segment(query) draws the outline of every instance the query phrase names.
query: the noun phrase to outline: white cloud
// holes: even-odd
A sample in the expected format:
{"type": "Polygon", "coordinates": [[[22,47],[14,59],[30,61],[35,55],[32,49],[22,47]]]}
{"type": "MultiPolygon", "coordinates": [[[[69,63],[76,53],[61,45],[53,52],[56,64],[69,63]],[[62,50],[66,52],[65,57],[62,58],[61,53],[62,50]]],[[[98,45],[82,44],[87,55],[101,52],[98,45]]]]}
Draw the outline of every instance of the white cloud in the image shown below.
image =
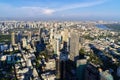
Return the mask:
{"type": "Polygon", "coordinates": [[[50,15],[54,13],[56,11],[52,9],[43,9],[42,13],[43,11],[43,14],[50,15]]]}
{"type": "Polygon", "coordinates": [[[52,8],[54,9],[47,7],[49,8],[43,7],[36,6],[38,7],[34,6],[29,6],[17,7],[6,4],[0,4],[0,8],[1,12],[0,15],[7,16],[24,16],[31,17],[32,15],[32,17],[36,16],[47,15],[51,15],[57,12],[60,12],[72,9],[79,8],[89,7],[101,4],[105,2],[107,0],[96,0],[92,2],[79,3],[75,4],[71,4],[64,6],[60,7],[56,6],[59,8],[52,8]]]}
{"type": "Polygon", "coordinates": [[[46,15],[52,14],[56,12],[59,12],[72,9],[81,8],[91,7],[94,6],[99,5],[107,1],[108,0],[97,0],[93,2],[86,2],[82,3],[70,4],[62,7],[51,9],[45,9],[43,10],[43,14],[48,14],[46,15]]]}
{"type": "Polygon", "coordinates": [[[54,11],[55,10],[46,8],[36,7],[21,7],[21,10],[22,8],[25,12],[25,10],[29,12],[34,15],[39,15],[37,14],[41,15],[39,14],[51,15],[54,11]]]}
{"type": "Polygon", "coordinates": [[[95,1],[91,2],[93,1],[89,2],[79,3],[74,4],[70,4],[57,9],[55,10],[58,11],[63,11],[77,8],[82,8],[95,6],[101,4],[105,2],[107,0],[97,0],[95,1]]]}

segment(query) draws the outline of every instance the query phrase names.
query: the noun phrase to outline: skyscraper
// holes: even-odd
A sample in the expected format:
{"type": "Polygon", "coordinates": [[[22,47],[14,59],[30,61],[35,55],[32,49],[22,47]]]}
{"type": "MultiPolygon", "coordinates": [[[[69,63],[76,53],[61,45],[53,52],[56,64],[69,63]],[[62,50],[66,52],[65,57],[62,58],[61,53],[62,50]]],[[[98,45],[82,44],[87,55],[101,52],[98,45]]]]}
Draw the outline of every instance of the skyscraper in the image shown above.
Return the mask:
{"type": "Polygon", "coordinates": [[[60,44],[61,40],[61,35],[57,34],[56,33],[54,40],[54,53],[57,55],[56,60],[56,80],[60,80],[61,76],[61,66],[60,61],[61,63],[60,58],[60,46],[61,48],[60,44]]]}
{"type": "Polygon", "coordinates": [[[76,75],[78,80],[85,80],[85,71],[87,63],[87,60],[85,59],[79,59],[81,60],[77,60],[77,63],[76,68],[77,66],[76,71],[76,75]]]}
{"type": "Polygon", "coordinates": [[[69,42],[70,46],[70,50],[69,48],[70,52],[69,50],[70,56],[70,60],[75,61],[76,61],[79,54],[79,37],[77,33],[72,31],[70,34],[70,44],[69,42]]]}
{"type": "Polygon", "coordinates": [[[53,45],[54,43],[54,29],[50,29],[50,44],[53,45]]]}
{"type": "Polygon", "coordinates": [[[30,32],[28,32],[28,41],[30,42],[32,37],[32,33],[30,32]]]}
{"type": "Polygon", "coordinates": [[[22,37],[22,33],[20,32],[18,32],[17,37],[17,42],[20,42],[22,37]]]}
{"type": "Polygon", "coordinates": [[[39,28],[39,40],[41,44],[41,37],[43,29],[41,28],[39,28]]]}
{"type": "Polygon", "coordinates": [[[109,70],[104,71],[100,72],[100,80],[114,80],[113,77],[109,72],[109,70]]]}
{"type": "Polygon", "coordinates": [[[98,68],[98,66],[92,63],[88,63],[85,70],[85,80],[100,80],[100,76],[98,68]]]}
{"type": "Polygon", "coordinates": [[[56,33],[54,43],[54,53],[58,55],[59,58],[60,55],[60,46],[61,48],[60,44],[61,40],[61,35],[57,35],[56,33]]]}
{"type": "Polygon", "coordinates": [[[68,29],[64,29],[61,33],[62,36],[62,40],[63,42],[67,42],[68,40],[69,33],[68,29]]]}
{"type": "Polygon", "coordinates": [[[12,45],[15,45],[15,33],[13,31],[11,34],[11,41],[12,45]]]}
{"type": "Polygon", "coordinates": [[[52,28],[50,31],[50,38],[52,41],[54,34],[54,30],[52,28]]]}
{"type": "Polygon", "coordinates": [[[27,42],[26,38],[23,38],[22,41],[22,47],[25,48],[26,48],[27,44],[27,42]]]}
{"type": "Polygon", "coordinates": [[[56,80],[60,80],[61,76],[60,70],[61,72],[60,67],[60,60],[57,56],[56,63],[56,80]]]}

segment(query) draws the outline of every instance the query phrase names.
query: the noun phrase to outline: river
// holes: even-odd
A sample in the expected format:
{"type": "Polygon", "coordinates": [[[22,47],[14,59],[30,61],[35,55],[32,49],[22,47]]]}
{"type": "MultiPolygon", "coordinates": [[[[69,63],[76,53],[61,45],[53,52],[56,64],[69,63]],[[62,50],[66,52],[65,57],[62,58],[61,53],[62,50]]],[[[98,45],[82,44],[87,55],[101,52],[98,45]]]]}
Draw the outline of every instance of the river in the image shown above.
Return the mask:
{"type": "Polygon", "coordinates": [[[109,28],[104,25],[100,24],[97,24],[96,27],[101,29],[104,30],[111,30],[109,28]]]}

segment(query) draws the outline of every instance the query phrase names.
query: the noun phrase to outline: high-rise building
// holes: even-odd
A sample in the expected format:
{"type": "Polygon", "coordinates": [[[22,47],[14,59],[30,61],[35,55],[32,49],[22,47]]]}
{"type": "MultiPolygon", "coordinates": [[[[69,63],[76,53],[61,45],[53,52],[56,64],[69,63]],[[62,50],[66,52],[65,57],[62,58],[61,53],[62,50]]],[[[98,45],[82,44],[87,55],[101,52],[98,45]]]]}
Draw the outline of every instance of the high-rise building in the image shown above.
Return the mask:
{"type": "Polygon", "coordinates": [[[68,29],[63,29],[65,30],[61,31],[62,38],[62,42],[67,42],[68,41],[69,33],[68,29]]]}
{"type": "Polygon", "coordinates": [[[23,38],[22,41],[22,47],[25,48],[26,48],[27,44],[27,42],[26,38],[23,38]]]}
{"type": "Polygon", "coordinates": [[[41,40],[43,29],[42,28],[39,28],[39,40],[41,44],[41,40]]]}
{"type": "Polygon", "coordinates": [[[100,72],[100,80],[114,80],[113,77],[109,72],[109,70],[104,71],[100,72]]]}
{"type": "Polygon", "coordinates": [[[32,35],[32,33],[30,32],[28,32],[28,41],[31,41],[32,35]]]}
{"type": "Polygon", "coordinates": [[[57,34],[55,34],[54,39],[54,54],[56,54],[57,55],[56,60],[56,80],[60,80],[61,78],[61,65],[60,62],[61,64],[60,57],[60,49],[61,45],[60,47],[61,41],[61,35],[57,34]]]}
{"type": "Polygon", "coordinates": [[[0,43],[0,52],[4,51],[4,44],[0,43]]]}
{"type": "Polygon", "coordinates": [[[57,56],[56,63],[56,80],[60,80],[61,76],[61,72],[60,74],[61,70],[60,65],[60,60],[57,56]]]}
{"type": "Polygon", "coordinates": [[[12,45],[15,45],[15,33],[13,31],[11,34],[11,41],[12,45]]]}
{"type": "Polygon", "coordinates": [[[75,61],[77,60],[79,53],[79,37],[77,33],[75,32],[71,32],[70,35],[70,42],[69,40],[70,50],[69,48],[70,52],[69,50],[70,56],[70,60],[75,61]]]}
{"type": "Polygon", "coordinates": [[[87,64],[85,72],[85,80],[100,80],[100,77],[98,67],[97,65],[90,63],[88,64],[87,64]]]}
{"type": "Polygon", "coordinates": [[[50,38],[52,41],[54,34],[54,30],[52,28],[50,31],[50,38]]]}
{"type": "Polygon", "coordinates": [[[67,69],[66,62],[68,61],[61,61],[60,65],[61,63],[60,68],[61,66],[61,80],[66,80],[66,73],[67,75],[66,67],[67,69]]]}
{"type": "Polygon", "coordinates": [[[49,40],[51,45],[55,44],[54,43],[54,30],[52,29],[50,29],[50,40],[49,40]]]}
{"type": "Polygon", "coordinates": [[[54,53],[58,55],[59,58],[60,54],[60,46],[61,48],[60,44],[61,40],[61,35],[57,35],[57,33],[54,40],[54,53]]]}
{"type": "Polygon", "coordinates": [[[76,67],[77,65],[76,70],[76,75],[78,80],[85,80],[85,71],[87,63],[87,60],[85,59],[79,59],[81,60],[77,60],[77,64],[76,67]]]}
{"type": "Polygon", "coordinates": [[[120,77],[120,67],[118,67],[117,70],[117,76],[120,77]]]}
{"type": "Polygon", "coordinates": [[[17,37],[17,41],[20,42],[22,37],[22,36],[21,32],[18,32],[17,37]]]}

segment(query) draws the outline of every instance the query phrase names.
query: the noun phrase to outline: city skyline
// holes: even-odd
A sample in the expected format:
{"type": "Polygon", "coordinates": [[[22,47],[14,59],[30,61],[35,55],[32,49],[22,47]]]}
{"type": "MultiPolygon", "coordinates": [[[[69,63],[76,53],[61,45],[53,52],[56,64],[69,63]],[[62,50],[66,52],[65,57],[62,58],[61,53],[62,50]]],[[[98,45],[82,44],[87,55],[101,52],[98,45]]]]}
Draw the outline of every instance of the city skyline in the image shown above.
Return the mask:
{"type": "Polygon", "coordinates": [[[0,21],[0,80],[119,80],[120,78],[120,22],[108,21],[77,21],[79,22],[73,21],[0,21]]]}
{"type": "Polygon", "coordinates": [[[50,1],[50,0],[17,0],[10,0],[12,1],[6,0],[1,0],[0,3],[0,15],[1,19],[28,19],[28,20],[32,18],[33,19],[63,19],[70,20],[68,19],[79,20],[120,20],[120,14],[119,7],[120,9],[119,3],[120,1],[118,0],[85,0],[76,0],[72,1],[66,0],[62,1],[64,0],[59,1],[55,0],[50,1]]]}

